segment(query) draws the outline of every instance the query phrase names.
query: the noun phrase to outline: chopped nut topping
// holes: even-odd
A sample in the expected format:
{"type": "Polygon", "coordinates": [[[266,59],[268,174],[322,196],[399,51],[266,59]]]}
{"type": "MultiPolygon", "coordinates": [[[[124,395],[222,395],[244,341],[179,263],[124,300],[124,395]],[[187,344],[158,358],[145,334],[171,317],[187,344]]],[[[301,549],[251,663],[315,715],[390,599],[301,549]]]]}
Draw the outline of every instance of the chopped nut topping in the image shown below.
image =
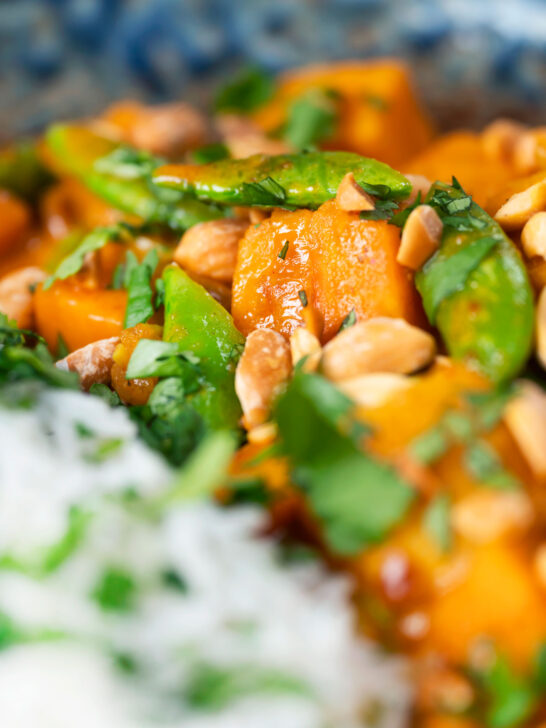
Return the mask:
{"type": "Polygon", "coordinates": [[[119,337],[112,337],[91,343],[71,353],[63,359],[58,361],[55,365],[60,369],[77,372],[80,378],[80,383],[83,389],[89,389],[93,383],[109,384],[111,380],[111,372],[114,361],[113,356],[120,339],[119,337]]]}
{"type": "Polygon", "coordinates": [[[321,352],[321,344],[317,337],[305,327],[298,327],[290,337],[290,345],[293,365],[295,366],[302,358],[307,357],[302,367],[304,371],[309,372],[316,371],[320,362],[321,352]]]}
{"type": "Polygon", "coordinates": [[[513,156],[513,162],[519,174],[526,175],[531,174],[545,166],[546,158],[546,127],[537,127],[537,128],[525,130],[516,141],[513,156]]]}
{"type": "Polygon", "coordinates": [[[34,314],[33,305],[33,287],[47,278],[46,273],[37,267],[32,266],[19,269],[9,273],[0,280],[0,312],[5,313],[9,320],[14,320],[19,328],[32,328],[34,314]]]}
{"type": "Polygon", "coordinates": [[[431,335],[401,319],[378,317],[357,324],[341,332],[324,347],[322,363],[324,374],[334,381],[338,382],[374,372],[388,372],[404,374],[418,370],[430,362],[435,355],[436,345],[434,339],[431,335]]]}
{"type": "Polygon", "coordinates": [[[416,174],[405,174],[406,179],[411,183],[412,189],[409,197],[404,200],[400,203],[400,208],[403,209],[415,203],[420,192],[421,194],[421,200],[424,200],[429,191],[432,184],[431,181],[422,175],[416,174]]]}
{"type": "Polygon", "coordinates": [[[238,245],[240,240],[244,235],[248,226],[248,221],[234,218],[227,218],[200,223],[191,227],[183,236],[174,253],[173,260],[190,272],[224,282],[232,282],[236,264],[238,245]]]}
{"type": "Polygon", "coordinates": [[[502,205],[495,215],[495,219],[504,228],[508,230],[514,230],[521,229],[534,214],[541,211],[546,210],[546,180],[542,180],[523,191],[512,195],[504,205],[502,205]]]}
{"type": "Polygon", "coordinates": [[[380,406],[392,396],[397,393],[406,389],[411,385],[411,380],[405,376],[400,374],[386,373],[375,373],[371,374],[365,374],[354,378],[341,381],[338,386],[346,395],[360,405],[366,407],[373,407],[380,406]]]}
{"type": "Polygon", "coordinates": [[[349,172],[344,176],[337,190],[336,199],[337,206],[342,210],[349,212],[357,212],[369,210],[373,210],[375,207],[374,199],[356,182],[353,172],[349,172]]]}
{"type": "Polygon", "coordinates": [[[245,348],[237,367],[235,377],[235,387],[244,415],[244,426],[250,430],[266,422],[273,401],[289,378],[292,370],[292,364],[289,345],[283,337],[275,331],[267,329],[257,329],[249,334],[246,340],[245,348]]]}
{"type": "Polygon", "coordinates": [[[525,225],[521,234],[521,240],[524,251],[528,257],[539,256],[546,259],[546,211],[534,214],[525,225]]]}
{"type": "Polygon", "coordinates": [[[439,247],[443,229],[443,223],[435,210],[430,205],[420,205],[410,213],[403,230],[400,246],[396,260],[403,265],[414,270],[419,269],[436,251],[439,247]]]}
{"type": "Polygon", "coordinates": [[[481,543],[490,542],[527,528],[533,520],[533,509],[529,497],[522,491],[506,491],[482,490],[467,496],[452,508],[452,523],[455,530],[461,535],[472,542],[481,543]]]}
{"type": "Polygon", "coordinates": [[[482,143],[485,153],[492,159],[508,162],[512,161],[514,150],[518,142],[526,130],[525,125],[508,119],[497,119],[486,127],[482,133],[482,143]]]}
{"type": "Polygon", "coordinates": [[[511,433],[532,470],[540,477],[546,477],[546,393],[536,384],[530,381],[521,381],[519,394],[508,402],[504,414],[504,419],[511,433]]]}

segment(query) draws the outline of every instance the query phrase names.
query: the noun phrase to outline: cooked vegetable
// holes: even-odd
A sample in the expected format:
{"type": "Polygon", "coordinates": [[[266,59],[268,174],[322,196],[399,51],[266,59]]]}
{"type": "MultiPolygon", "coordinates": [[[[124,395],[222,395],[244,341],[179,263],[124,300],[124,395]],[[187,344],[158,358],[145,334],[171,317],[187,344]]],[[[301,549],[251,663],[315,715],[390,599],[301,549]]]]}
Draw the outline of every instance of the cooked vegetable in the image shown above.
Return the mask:
{"type": "Polygon", "coordinates": [[[440,331],[450,354],[455,358],[464,360],[481,371],[494,381],[505,381],[519,372],[530,354],[533,332],[533,296],[525,267],[518,252],[499,226],[459,188],[439,183],[432,188],[427,199],[437,210],[444,223],[441,247],[416,275],[416,285],[421,294],[428,318],[440,331]]]}
{"type": "Polygon", "coordinates": [[[188,197],[221,204],[272,207],[305,207],[314,208],[334,197],[343,178],[348,172],[353,172],[357,183],[379,198],[401,199],[409,195],[411,186],[404,176],[380,162],[347,152],[310,152],[296,155],[280,155],[274,156],[256,155],[244,159],[222,160],[205,165],[167,165],[156,170],[153,177],[155,184],[179,191],[188,197]]]}
{"type": "Polygon", "coordinates": [[[198,359],[195,365],[198,382],[193,392],[184,393],[184,401],[198,412],[211,429],[236,428],[242,412],[234,390],[234,371],[245,340],[237,330],[229,313],[199,284],[191,280],[187,274],[177,266],[168,266],[162,275],[165,282],[165,310],[164,341],[179,344],[181,350],[198,359]]]}
{"type": "Polygon", "coordinates": [[[149,179],[149,173],[162,161],[133,150],[129,161],[128,155],[113,154],[121,147],[114,142],[98,135],[83,126],[56,125],[50,128],[47,134],[48,147],[56,162],[61,169],[75,176],[97,195],[122,211],[138,216],[142,221],[162,223],[176,230],[183,230],[199,222],[223,216],[217,209],[194,200],[181,200],[180,195],[157,188],[149,179]]]}
{"type": "Polygon", "coordinates": [[[52,183],[54,178],[50,171],[45,167],[41,160],[35,143],[28,141],[9,147],[0,150],[0,189],[5,189],[30,202],[35,202],[48,185],[52,183]]]}

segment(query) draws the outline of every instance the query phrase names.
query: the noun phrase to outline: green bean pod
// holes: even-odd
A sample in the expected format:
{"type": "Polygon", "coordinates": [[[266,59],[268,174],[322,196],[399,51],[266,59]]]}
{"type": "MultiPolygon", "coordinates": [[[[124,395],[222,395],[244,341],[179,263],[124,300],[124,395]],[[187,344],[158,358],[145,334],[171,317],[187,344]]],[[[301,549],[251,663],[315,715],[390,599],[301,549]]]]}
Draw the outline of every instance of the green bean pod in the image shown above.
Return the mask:
{"type": "Polygon", "coordinates": [[[168,165],[155,170],[153,179],[156,184],[180,191],[188,197],[225,205],[232,205],[273,207],[278,206],[315,208],[335,196],[341,180],[351,171],[359,184],[373,188],[372,192],[383,198],[400,199],[407,197],[411,190],[411,185],[405,177],[385,164],[353,153],[331,151],[272,156],[256,155],[243,159],[227,159],[203,165],[168,165]]]}
{"type": "MultiPolygon", "coordinates": [[[[498,224],[475,203],[468,201],[468,209],[452,215],[449,224],[445,220],[440,248],[417,273],[415,280],[429,319],[439,329],[449,354],[456,359],[463,360],[495,382],[503,382],[515,377],[524,365],[530,354],[533,336],[534,316],[533,294],[525,266],[517,249],[498,224]]],[[[467,197],[461,189],[437,182],[431,190],[426,200],[434,206],[435,192],[444,195],[446,200],[459,201],[467,197]]]]}
{"type": "Polygon", "coordinates": [[[223,213],[216,208],[194,200],[182,200],[180,195],[176,195],[157,187],[145,176],[139,178],[127,179],[100,170],[100,160],[112,154],[120,145],[109,139],[105,138],[82,126],[55,125],[47,131],[46,140],[51,153],[62,170],[77,177],[91,191],[114,207],[126,213],[135,215],[144,221],[164,224],[177,231],[182,231],[197,223],[222,217],[223,213]]]}
{"type": "Polygon", "coordinates": [[[244,345],[244,336],[235,328],[231,315],[199,284],[194,281],[178,266],[172,265],[165,268],[163,275],[165,286],[165,306],[164,341],[180,343],[184,351],[190,352],[198,358],[198,365],[202,375],[202,387],[184,398],[184,402],[191,405],[203,418],[206,424],[212,429],[236,429],[242,413],[234,386],[235,368],[244,345]]]}

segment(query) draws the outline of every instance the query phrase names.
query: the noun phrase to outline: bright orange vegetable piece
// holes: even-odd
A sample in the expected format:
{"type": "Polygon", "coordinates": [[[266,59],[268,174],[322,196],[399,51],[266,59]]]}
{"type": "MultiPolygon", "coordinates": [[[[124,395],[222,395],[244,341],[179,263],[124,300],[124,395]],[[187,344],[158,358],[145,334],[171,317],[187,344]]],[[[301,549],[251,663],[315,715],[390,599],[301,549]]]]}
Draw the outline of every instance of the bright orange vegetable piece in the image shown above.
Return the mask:
{"type": "Polygon", "coordinates": [[[314,212],[304,210],[289,212],[279,210],[257,227],[251,226],[239,246],[238,260],[233,283],[232,310],[236,326],[246,335],[259,326],[273,328],[286,336],[307,321],[312,311],[318,314],[320,334],[325,342],[336,334],[344,319],[353,308],[359,318],[366,319],[375,316],[401,317],[415,323],[422,322],[420,305],[409,272],[395,261],[400,239],[399,229],[382,221],[360,221],[358,214],[341,211],[331,200],[314,212]],[[301,292],[305,292],[308,304],[304,311],[301,292]],[[284,259],[278,256],[289,241],[284,259]]]}
{"type": "Polygon", "coordinates": [[[111,373],[112,385],[124,403],[132,405],[145,405],[159,379],[151,377],[126,380],[126,373],[129,361],[136,346],[141,339],[161,340],[163,331],[161,326],[150,324],[139,324],[123,331],[120,342],[114,353],[114,362],[111,373]]]}
{"type": "Polygon", "coordinates": [[[514,170],[508,163],[490,158],[485,152],[480,135],[467,131],[457,131],[442,136],[434,141],[421,153],[404,164],[403,171],[409,174],[420,174],[433,181],[451,182],[454,175],[467,193],[471,194],[478,205],[484,206],[489,197],[502,185],[514,176],[514,170]]]}
{"type": "Polygon", "coordinates": [[[254,114],[255,121],[268,132],[276,130],[285,122],[292,101],[311,89],[322,89],[335,92],[339,111],[339,122],[335,134],[324,143],[324,148],[349,150],[396,166],[421,150],[432,138],[432,128],[415,95],[408,70],[404,64],[394,60],[384,59],[376,61],[346,62],[312,66],[289,72],[279,78],[277,91],[272,101],[254,114]]]}
{"type": "Polygon", "coordinates": [[[85,287],[75,279],[64,281],[58,281],[45,291],[41,285],[37,288],[34,300],[37,330],[45,339],[49,347],[53,350],[57,348],[59,333],[71,352],[94,341],[120,335],[122,330],[127,298],[127,293],[123,290],[103,290],[85,287]]]}
{"type": "Polygon", "coordinates": [[[28,231],[30,224],[30,211],[28,207],[24,202],[7,191],[0,189],[0,255],[12,252],[18,247],[24,235],[28,231]]]}

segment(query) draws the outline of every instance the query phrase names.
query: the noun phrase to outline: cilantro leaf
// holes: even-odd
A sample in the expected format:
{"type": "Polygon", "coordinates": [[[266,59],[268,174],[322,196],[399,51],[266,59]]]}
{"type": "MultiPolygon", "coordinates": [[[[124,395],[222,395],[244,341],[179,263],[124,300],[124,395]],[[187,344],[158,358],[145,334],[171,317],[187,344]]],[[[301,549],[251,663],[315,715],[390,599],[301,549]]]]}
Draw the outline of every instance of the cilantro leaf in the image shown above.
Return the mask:
{"type": "Polygon", "coordinates": [[[489,728],[516,728],[530,718],[537,705],[537,695],[530,684],[518,675],[514,671],[507,659],[502,656],[497,656],[493,664],[485,671],[480,674],[479,678],[488,698],[488,706],[486,714],[486,723],[489,728]]]}
{"type": "Polygon", "coordinates": [[[469,276],[499,242],[499,238],[491,237],[479,238],[449,257],[441,258],[441,250],[429,259],[422,269],[424,274],[421,278],[419,288],[427,316],[431,323],[435,322],[439,306],[446,299],[463,289],[469,276]]]}
{"type": "Polygon", "coordinates": [[[212,143],[194,150],[191,153],[192,162],[196,164],[204,164],[229,158],[229,151],[226,145],[222,143],[212,143]]]}
{"type": "Polygon", "coordinates": [[[338,117],[338,112],[334,97],[328,90],[315,88],[307,91],[293,101],[288,111],[288,117],[283,132],[283,138],[295,148],[300,150],[319,143],[330,137],[334,133],[338,117]]]}
{"type": "Polygon", "coordinates": [[[452,542],[452,536],[450,524],[450,499],[448,494],[438,494],[430,503],[425,511],[423,518],[423,525],[425,530],[442,551],[446,552],[450,550],[452,542]]]}
{"type": "Polygon", "coordinates": [[[124,327],[128,328],[147,321],[154,314],[153,297],[153,293],[151,283],[152,276],[158,264],[159,257],[156,249],[152,249],[147,254],[141,263],[133,266],[130,270],[127,283],[128,297],[124,323],[124,327]]]}
{"type": "Polygon", "coordinates": [[[102,574],[91,595],[94,600],[98,603],[103,610],[123,612],[131,611],[134,607],[137,591],[137,585],[132,575],[125,570],[118,567],[109,567],[102,574]]]}
{"type": "Polygon", "coordinates": [[[154,377],[180,377],[184,385],[185,394],[198,390],[200,377],[199,360],[192,352],[184,351],[179,343],[145,339],[141,339],[135,348],[128,364],[126,375],[127,379],[154,377]]]}
{"type": "Polygon", "coordinates": [[[347,315],[343,320],[340,326],[338,333],[346,329],[351,327],[357,323],[357,318],[356,313],[354,307],[347,315]]]}
{"type": "Polygon", "coordinates": [[[106,227],[98,227],[86,236],[72,253],[62,260],[54,272],[44,283],[44,289],[46,290],[52,285],[55,280],[63,280],[75,274],[82,268],[84,261],[86,255],[102,248],[110,241],[118,241],[127,236],[129,229],[125,223],[106,227]]]}
{"type": "Polygon", "coordinates": [[[374,459],[362,451],[352,435],[355,429],[352,414],[353,403],[321,376],[297,372],[287,390],[277,403],[276,417],[285,452],[293,464],[293,479],[307,494],[309,501],[323,528],[326,540],[334,551],[343,554],[353,554],[371,544],[381,541],[405,515],[414,497],[414,491],[390,466],[374,459]]]}
{"type": "Polygon", "coordinates": [[[268,177],[261,181],[250,183],[243,183],[242,188],[247,204],[251,206],[256,205],[256,206],[271,207],[281,206],[285,203],[287,195],[285,189],[272,178],[268,177]]]}
{"type": "Polygon", "coordinates": [[[216,112],[237,112],[248,113],[267,103],[272,98],[275,88],[274,78],[257,67],[245,69],[229,83],[219,90],[214,103],[216,112]]]}
{"type": "Polygon", "coordinates": [[[156,168],[162,164],[163,160],[154,156],[148,152],[128,146],[121,145],[108,154],[98,159],[94,163],[94,169],[102,174],[109,174],[124,180],[131,180],[149,177],[156,168]]]}

